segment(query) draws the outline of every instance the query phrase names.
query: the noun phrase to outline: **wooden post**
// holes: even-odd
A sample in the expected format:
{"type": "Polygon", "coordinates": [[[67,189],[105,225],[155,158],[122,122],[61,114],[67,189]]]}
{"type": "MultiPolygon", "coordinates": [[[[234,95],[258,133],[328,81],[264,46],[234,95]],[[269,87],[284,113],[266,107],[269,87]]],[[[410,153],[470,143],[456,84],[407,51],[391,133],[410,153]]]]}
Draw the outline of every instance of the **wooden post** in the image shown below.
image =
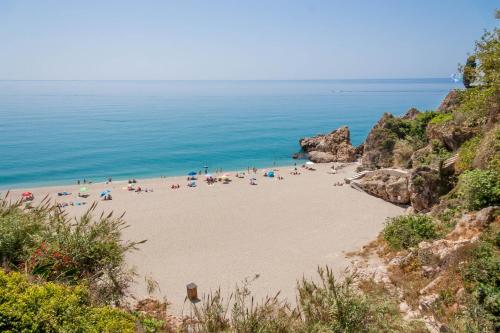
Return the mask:
{"type": "Polygon", "coordinates": [[[198,300],[197,291],[197,285],[194,283],[190,283],[186,286],[187,288],[187,296],[190,301],[194,301],[198,300]]]}

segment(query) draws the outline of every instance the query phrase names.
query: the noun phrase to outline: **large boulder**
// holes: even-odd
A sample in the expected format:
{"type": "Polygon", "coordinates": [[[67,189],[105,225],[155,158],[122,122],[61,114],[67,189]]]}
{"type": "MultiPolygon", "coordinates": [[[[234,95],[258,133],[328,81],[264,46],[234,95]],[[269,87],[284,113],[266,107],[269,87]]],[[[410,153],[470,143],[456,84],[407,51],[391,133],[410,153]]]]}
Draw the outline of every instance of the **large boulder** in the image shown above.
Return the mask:
{"type": "Polygon", "coordinates": [[[427,211],[434,205],[439,202],[439,197],[441,189],[441,185],[440,176],[438,171],[427,166],[423,166],[412,170],[409,180],[408,186],[409,184],[410,202],[415,212],[420,212],[427,211]]]}
{"type": "Polygon", "coordinates": [[[426,130],[426,134],[429,140],[437,140],[441,142],[448,150],[456,151],[464,142],[471,138],[475,135],[477,131],[473,128],[469,127],[465,125],[459,125],[451,121],[440,123],[430,123],[426,130]]]}
{"type": "Polygon", "coordinates": [[[320,163],[327,162],[354,162],[356,159],[356,150],[352,145],[350,141],[350,132],[348,126],[344,126],[326,135],[320,135],[313,137],[300,139],[299,143],[303,151],[307,152],[311,161],[320,163]]]}
{"type": "Polygon", "coordinates": [[[392,203],[405,205],[410,203],[410,194],[408,190],[408,176],[401,173],[402,174],[388,172],[385,170],[377,170],[372,172],[364,177],[358,182],[356,184],[368,193],[384,200],[392,203]]]}
{"type": "Polygon", "coordinates": [[[392,131],[387,128],[387,122],[395,117],[391,114],[385,112],[382,117],[372,129],[368,135],[364,143],[362,162],[363,167],[367,169],[374,169],[382,167],[390,167],[393,163],[393,148],[398,138],[392,131]]]}
{"type": "Polygon", "coordinates": [[[325,152],[317,151],[312,151],[308,153],[308,157],[310,161],[317,163],[326,163],[333,162],[335,161],[335,157],[333,154],[325,152]]]}

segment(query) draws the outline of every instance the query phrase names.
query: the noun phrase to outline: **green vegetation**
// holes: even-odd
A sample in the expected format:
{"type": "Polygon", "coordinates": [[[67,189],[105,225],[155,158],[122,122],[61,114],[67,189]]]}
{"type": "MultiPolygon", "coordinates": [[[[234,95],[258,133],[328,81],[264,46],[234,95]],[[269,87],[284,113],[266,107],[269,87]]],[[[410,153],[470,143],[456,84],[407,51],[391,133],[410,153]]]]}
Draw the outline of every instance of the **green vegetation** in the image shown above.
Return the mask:
{"type": "Polygon", "coordinates": [[[414,148],[419,148],[424,146],[427,143],[426,130],[428,124],[437,114],[431,111],[419,113],[413,120],[409,119],[397,118],[391,118],[387,120],[386,124],[386,128],[392,132],[396,137],[400,139],[404,139],[413,144],[414,148]]]}
{"type": "Polygon", "coordinates": [[[98,301],[104,303],[118,303],[131,278],[124,266],[124,253],[134,249],[142,242],[122,242],[120,236],[125,224],[121,217],[115,218],[112,214],[102,215],[96,220],[92,215],[96,207],[95,203],[81,218],[73,220],[68,219],[57,207],[50,206],[47,201],[36,207],[22,208],[20,203],[11,204],[4,200],[0,200],[0,253],[2,257],[2,263],[5,268],[22,270],[46,280],[70,284],[75,284],[85,281],[89,286],[98,301]]]}
{"type": "Polygon", "coordinates": [[[473,250],[469,260],[466,263],[463,273],[463,278],[466,286],[471,296],[469,307],[475,309],[476,314],[480,314],[480,318],[476,315],[469,313],[470,320],[468,324],[471,326],[471,331],[483,331],[500,330],[500,230],[490,230],[484,233],[482,239],[473,250]]]}
{"type": "Polygon", "coordinates": [[[475,169],[464,172],[459,178],[459,182],[457,186],[459,197],[463,199],[466,207],[471,210],[476,210],[488,206],[500,204],[500,176],[496,171],[475,169]]]}
{"type": "Polygon", "coordinates": [[[297,308],[291,308],[289,304],[279,301],[278,296],[269,297],[260,303],[254,303],[246,281],[243,288],[237,288],[228,301],[224,301],[219,290],[205,297],[200,306],[193,304],[194,321],[186,323],[184,328],[191,332],[242,332],[246,333],[257,332],[269,333],[280,332],[312,333],[331,332],[357,333],[370,332],[421,332],[421,325],[417,323],[406,323],[400,317],[396,301],[389,297],[378,288],[374,287],[371,282],[364,283],[356,273],[347,272],[344,278],[337,280],[331,270],[327,268],[318,268],[319,276],[319,283],[304,279],[298,283],[298,304],[297,308]],[[370,285],[370,288],[357,288],[359,284],[370,285]]]}
{"type": "Polygon", "coordinates": [[[453,119],[453,115],[449,113],[439,113],[441,114],[437,114],[429,123],[434,125],[438,125],[447,123],[452,121],[453,119]]]}
{"type": "Polygon", "coordinates": [[[475,55],[472,55],[467,58],[467,60],[463,70],[463,83],[465,88],[470,88],[472,84],[476,81],[476,67],[477,67],[475,55]]]}
{"type": "Polygon", "coordinates": [[[399,249],[406,249],[418,245],[421,241],[434,239],[438,237],[437,227],[431,218],[425,215],[415,214],[417,215],[404,215],[388,219],[382,233],[384,238],[392,249],[398,250],[399,249]]]}
{"type": "Polygon", "coordinates": [[[79,285],[72,287],[50,282],[37,284],[29,282],[26,276],[20,273],[14,272],[7,274],[0,269],[0,331],[5,332],[129,332],[135,332],[135,320],[131,315],[122,310],[105,306],[92,306],[90,296],[87,288],[79,285]]]}
{"type": "Polygon", "coordinates": [[[460,148],[458,152],[458,156],[455,168],[460,173],[464,172],[464,171],[472,169],[473,162],[477,152],[479,145],[481,141],[481,136],[479,135],[464,143],[460,148]]]}

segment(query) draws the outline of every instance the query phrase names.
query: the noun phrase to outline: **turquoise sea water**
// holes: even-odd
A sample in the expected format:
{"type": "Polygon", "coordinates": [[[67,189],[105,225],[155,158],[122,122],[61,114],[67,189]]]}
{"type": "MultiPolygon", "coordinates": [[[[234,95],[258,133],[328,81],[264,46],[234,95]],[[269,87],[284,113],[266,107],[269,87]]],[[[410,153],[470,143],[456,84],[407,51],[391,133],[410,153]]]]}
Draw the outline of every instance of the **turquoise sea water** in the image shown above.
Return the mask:
{"type": "Polygon", "coordinates": [[[299,149],[298,138],[330,131],[342,125],[350,126],[353,144],[361,143],[373,125],[385,111],[400,115],[413,106],[423,110],[435,108],[450,89],[459,86],[448,79],[410,79],[404,80],[260,81],[0,81],[0,188],[71,183],[84,178],[102,182],[109,176],[118,179],[172,175],[183,175],[192,170],[200,170],[207,163],[211,169],[235,170],[249,166],[263,167],[293,163],[290,156],[299,149]]]}

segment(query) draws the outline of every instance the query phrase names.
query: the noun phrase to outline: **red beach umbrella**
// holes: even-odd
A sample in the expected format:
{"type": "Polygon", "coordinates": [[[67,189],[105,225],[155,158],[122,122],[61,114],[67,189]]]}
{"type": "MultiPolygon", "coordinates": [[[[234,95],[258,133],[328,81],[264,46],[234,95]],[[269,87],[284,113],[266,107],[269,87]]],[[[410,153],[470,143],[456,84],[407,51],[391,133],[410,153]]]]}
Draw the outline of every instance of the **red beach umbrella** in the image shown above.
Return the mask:
{"type": "Polygon", "coordinates": [[[22,195],[22,197],[28,197],[32,196],[32,192],[30,192],[26,191],[28,192],[23,192],[22,195]]]}

